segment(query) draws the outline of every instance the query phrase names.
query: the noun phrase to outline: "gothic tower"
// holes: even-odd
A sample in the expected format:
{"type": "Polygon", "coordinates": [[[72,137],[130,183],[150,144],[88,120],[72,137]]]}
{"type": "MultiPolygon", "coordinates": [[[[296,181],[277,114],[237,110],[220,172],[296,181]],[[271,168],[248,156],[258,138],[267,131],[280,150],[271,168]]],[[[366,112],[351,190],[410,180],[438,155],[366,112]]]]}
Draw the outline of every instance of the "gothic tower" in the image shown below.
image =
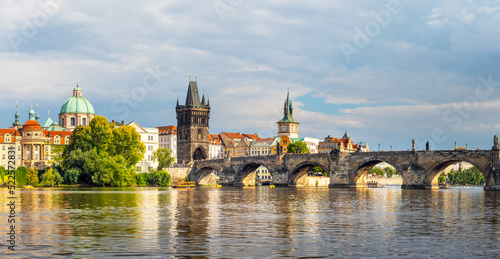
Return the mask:
{"type": "Polygon", "coordinates": [[[177,100],[176,112],[177,116],[177,162],[183,164],[198,160],[207,159],[209,150],[209,129],[210,107],[208,98],[206,102],[204,94],[200,103],[199,93],[197,83],[196,81],[190,81],[189,83],[185,105],[179,105],[179,101],[177,100]]]}
{"type": "Polygon", "coordinates": [[[288,90],[284,106],[284,116],[281,120],[277,122],[278,126],[278,136],[287,136],[291,138],[298,138],[299,128],[299,123],[295,121],[292,115],[293,115],[293,109],[292,102],[289,96],[289,92],[288,90]]]}

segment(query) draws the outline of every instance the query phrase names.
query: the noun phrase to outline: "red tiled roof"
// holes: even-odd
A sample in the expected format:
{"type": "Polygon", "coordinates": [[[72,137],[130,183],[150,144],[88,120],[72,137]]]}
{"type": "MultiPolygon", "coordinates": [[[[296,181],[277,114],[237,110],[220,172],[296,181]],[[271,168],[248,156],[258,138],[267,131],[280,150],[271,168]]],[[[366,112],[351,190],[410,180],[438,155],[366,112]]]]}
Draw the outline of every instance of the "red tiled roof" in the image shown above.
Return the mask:
{"type": "Polygon", "coordinates": [[[163,126],[157,127],[157,128],[159,132],[159,134],[177,134],[177,127],[173,125],[169,125],[171,126],[163,126]]]}
{"type": "Polygon", "coordinates": [[[10,134],[11,136],[10,143],[14,143],[15,141],[15,136],[19,136],[20,135],[18,130],[16,129],[0,129],[0,143],[3,143],[4,141],[4,137],[6,134],[10,134]]]}

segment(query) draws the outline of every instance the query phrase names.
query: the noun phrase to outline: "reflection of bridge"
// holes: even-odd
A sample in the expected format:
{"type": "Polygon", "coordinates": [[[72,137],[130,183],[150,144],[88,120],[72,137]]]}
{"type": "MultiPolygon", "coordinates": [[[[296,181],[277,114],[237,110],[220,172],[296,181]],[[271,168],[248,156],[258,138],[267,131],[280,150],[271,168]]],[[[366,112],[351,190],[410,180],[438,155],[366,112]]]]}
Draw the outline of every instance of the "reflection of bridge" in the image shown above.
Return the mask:
{"type": "Polygon", "coordinates": [[[300,178],[306,175],[308,171],[314,167],[319,166],[329,173],[331,182],[330,187],[366,187],[365,176],[369,169],[379,163],[385,162],[391,165],[402,175],[403,181],[402,188],[417,189],[438,188],[438,175],[448,166],[458,162],[467,162],[478,168],[486,179],[485,190],[500,190],[500,151],[490,150],[458,150],[456,151],[402,151],[380,152],[360,152],[352,153],[334,152],[330,154],[295,154],[229,158],[216,160],[196,161],[190,175],[198,184],[203,183],[215,170],[219,179],[219,184],[228,185],[242,186],[246,177],[261,166],[265,166],[272,176],[273,184],[278,185],[295,186],[300,178]]]}

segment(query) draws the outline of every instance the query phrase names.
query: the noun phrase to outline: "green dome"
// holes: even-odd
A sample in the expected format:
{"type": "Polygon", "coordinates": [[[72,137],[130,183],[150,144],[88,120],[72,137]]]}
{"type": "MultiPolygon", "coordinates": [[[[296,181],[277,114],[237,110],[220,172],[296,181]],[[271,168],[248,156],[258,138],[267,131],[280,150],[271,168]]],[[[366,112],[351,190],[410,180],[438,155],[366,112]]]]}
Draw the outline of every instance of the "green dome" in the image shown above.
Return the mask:
{"type": "Polygon", "coordinates": [[[95,114],[93,106],[86,98],[82,97],[82,89],[77,86],[73,90],[73,97],[69,98],[63,105],[60,110],[60,114],[70,113],[75,114],[73,113],[90,114],[95,114]]]}
{"type": "Polygon", "coordinates": [[[91,114],[95,114],[93,106],[86,98],[82,97],[71,97],[65,102],[61,108],[60,113],[60,114],[69,113],[76,113],[91,114]]]}

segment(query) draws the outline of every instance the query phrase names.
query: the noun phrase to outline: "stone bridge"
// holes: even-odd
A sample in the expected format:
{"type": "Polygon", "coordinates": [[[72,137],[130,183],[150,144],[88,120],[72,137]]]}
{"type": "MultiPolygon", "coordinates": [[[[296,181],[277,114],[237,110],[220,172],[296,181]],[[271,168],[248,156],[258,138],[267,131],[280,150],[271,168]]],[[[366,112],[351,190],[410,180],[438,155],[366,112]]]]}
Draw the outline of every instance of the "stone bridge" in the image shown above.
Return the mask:
{"type": "Polygon", "coordinates": [[[442,151],[401,151],[379,152],[365,152],[345,153],[337,150],[329,154],[294,154],[229,158],[217,160],[196,161],[190,173],[190,178],[200,184],[213,184],[217,176],[219,184],[224,185],[244,186],[247,177],[256,177],[252,174],[258,167],[263,166],[267,168],[272,176],[273,185],[296,186],[300,178],[306,175],[309,170],[317,166],[322,168],[330,175],[330,188],[359,187],[366,187],[365,176],[372,167],[379,163],[385,162],[391,165],[401,174],[403,181],[402,189],[423,189],[438,188],[438,176],[447,166],[460,162],[467,162],[473,165],[482,173],[486,180],[484,190],[500,190],[500,150],[464,150],[442,151]]]}

